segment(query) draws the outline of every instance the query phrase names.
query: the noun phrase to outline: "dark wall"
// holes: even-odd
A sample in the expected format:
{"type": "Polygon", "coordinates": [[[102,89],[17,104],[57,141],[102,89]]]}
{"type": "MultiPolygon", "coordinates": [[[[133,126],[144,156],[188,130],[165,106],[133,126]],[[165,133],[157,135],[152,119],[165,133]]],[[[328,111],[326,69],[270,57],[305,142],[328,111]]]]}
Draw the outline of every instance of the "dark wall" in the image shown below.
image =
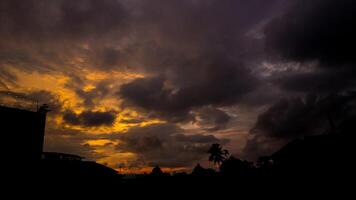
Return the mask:
{"type": "Polygon", "coordinates": [[[3,159],[13,162],[30,162],[40,160],[43,148],[44,135],[45,129],[46,117],[46,113],[41,111],[35,112],[5,107],[0,106],[0,131],[1,151],[3,159]]]}

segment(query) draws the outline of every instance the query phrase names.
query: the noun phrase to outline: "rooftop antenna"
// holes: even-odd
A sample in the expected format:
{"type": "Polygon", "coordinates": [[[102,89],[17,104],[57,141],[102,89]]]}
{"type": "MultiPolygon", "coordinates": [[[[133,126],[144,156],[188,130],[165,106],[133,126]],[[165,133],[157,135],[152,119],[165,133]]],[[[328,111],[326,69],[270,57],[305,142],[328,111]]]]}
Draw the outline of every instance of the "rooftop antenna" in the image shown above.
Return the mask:
{"type": "Polygon", "coordinates": [[[36,108],[37,111],[39,111],[39,104],[38,100],[35,100],[36,108]]]}
{"type": "Polygon", "coordinates": [[[43,105],[39,107],[38,112],[44,113],[45,114],[51,111],[49,108],[49,105],[47,104],[43,104],[43,105]]]}

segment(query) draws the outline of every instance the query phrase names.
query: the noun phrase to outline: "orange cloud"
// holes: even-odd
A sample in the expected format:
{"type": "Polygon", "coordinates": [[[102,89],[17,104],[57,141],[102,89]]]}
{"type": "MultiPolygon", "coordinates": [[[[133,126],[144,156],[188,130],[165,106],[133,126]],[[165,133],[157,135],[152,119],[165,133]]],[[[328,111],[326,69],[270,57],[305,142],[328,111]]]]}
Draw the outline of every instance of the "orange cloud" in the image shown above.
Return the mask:
{"type": "MultiPolygon", "coordinates": [[[[95,89],[98,82],[103,81],[108,81],[109,87],[114,90],[120,85],[133,79],[143,77],[141,74],[115,71],[107,72],[83,69],[80,75],[84,82],[82,88],[70,88],[66,85],[71,81],[71,77],[63,73],[54,73],[34,72],[23,71],[16,68],[9,67],[9,71],[17,75],[17,86],[9,89],[24,93],[29,93],[33,91],[43,90],[48,91],[58,96],[59,100],[62,105],[62,112],[68,109],[77,114],[79,114],[89,109],[83,105],[83,100],[76,94],[75,89],[81,89],[88,92],[95,89]]],[[[138,118],[142,118],[141,114],[133,110],[120,108],[120,100],[116,96],[110,95],[108,97],[98,100],[94,106],[90,111],[102,112],[109,111],[115,111],[116,118],[112,126],[93,127],[89,127],[70,125],[64,122],[61,114],[49,115],[48,119],[47,130],[58,130],[56,129],[81,132],[87,134],[98,135],[115,133],[124,134],[129,128],[137,126],[141,127],[164,122],[158,119],[142,120],[136,123],[122,123],[123,120],[130,120],[138,118]]],[[[134,153],[126,152],[117,152],[114,146],[119,144],[119,141],[104,139],[90,139],[82,141],[81,145],[89,145],[99,157],[96,161],[117,169],[118,163],[127,163],[133,160],[137,157],[134,153]]],[[[73,61],[75,63],[85,62],[82,60],[78,59],[73,61]]]]}

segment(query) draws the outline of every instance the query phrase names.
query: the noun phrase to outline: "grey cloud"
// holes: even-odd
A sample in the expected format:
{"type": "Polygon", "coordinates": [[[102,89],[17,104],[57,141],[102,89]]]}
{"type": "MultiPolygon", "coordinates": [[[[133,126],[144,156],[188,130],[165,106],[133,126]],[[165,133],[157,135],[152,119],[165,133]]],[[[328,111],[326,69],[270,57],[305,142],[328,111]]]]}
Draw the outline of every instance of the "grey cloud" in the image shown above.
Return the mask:
{"type": "Polygon", "coordinates": [[[272,151],[277,150],[277,148],[291,140],[307,136],[324,134],[331,132],[330,117],[335,125],[336,131],[340,133],[351,134],[354,130],[351,124],[355,123],[356,109],[356,94],[352,93],[341,94],[337,94],[325,96],[308,95],[303,98],[295,98],[283,99],[273,105],[265,112],[260,114],[256,123],[250,132],[251,136],[244,150],[246,155],[253,156],[260,156],[272,151]]]}
{"type": "MultiPolygon", "coordinates": [[[[124,32],[126,25],[125,21],[129,14],[120,2],[115,0],[105,0],[101,1],[91,0],[80,0],[76,1],[64,0],[53,1],[41,0],[37,1],[31,0],[26,1],[12,0],[5,0],[1,2],[0,21],[2,25],[0,28],[0,66],[4,68],[8,66],[31,72],[38,71],[43,73],[60,72],[71,75],[81,71],[82,66],[78,66],[78,63],[73,64],[73,60],[79,57],[85,60],[85,68],[95,67],[102,69],[108,69],[115,59],[106,53],[96,58],[95,53],[98,49],[102,49],[106,46],[110,46],[114,40],[119,40],[122,31],[124,32]]],[[[8,72],[5,68],[0,73],[8,72]]]]}
{"type": "Polygon", "coordinates": [[[352,0],[345,0],[341,1],[333,0],[320,0],[310,1],[302,0],[300,1],[292,1],[289,8],[280,16],[272,20],[265,28],[265,48],[270,60],[278,60],[278,62],[286,62],[285,66],[290,62],[294,62],[303,67],[302,69],[292,71],[290,70],[280,73],[275,73],[266,80],[285,93],[315,93],[321,95],[327,95],[333,93],[337,93],[355,89],[356,82],[354,78],[356,73],[355,66],[356,62],[353,49],[356,45],[354,25],[355,27],[355,12],[356,6],[352,0]]]}
{"type": "Polygon", "coordinates": [[[54,1],[38,0],[40,1],[29,0],[25,2],[20,0],[6,0],[1,2],[1,11],[0,18],[3,25],[0,29],[0,34],[6,37],[15,37],[39,41],[45,39],[81,38],[92,35],[97,36],[107,33],[110,30],[114,29],[122,24],[125,14],[124,10],[119,2],[114,0],[105,0],[101,1],[89,0],[80,0],[76,1],[64,0],[54,1]]]}
{"type": "MultiPolygon", "coordinates": [[[[148,115],[144,117],[161,118],[171,122],[180,122],[193,121],[200,117],[199,126],[211,131],[225,128],[229,121],[229,116],[218,108],[239,105],[258,106],[294,92],[302,93],[311,92],[321,95],[353,88],[355,84],[354,79],[354,59],[352,51],[355,40],[353,36],[354,16],[354,7],[349,0],[342,1],[322,0],[310,1],[302,0],[289,10],[287,14],[268,23],[271,17],[284,11],[276,9],[276,5],[286,1],[274,0],[270,1],[258,0],[247,1],[239,0],[133,0],[127,1],[105,0],[101,1],[89,0],[72,1],[68,0],[48,1],[41,0],[36,1],[5,0],[1,2],[0,22],[4,25],[0,28],[0,82],[10,86],[16,83],[16,77],[4,68],[8,66],[28,71],[64,73],[73,79],[67,86],[83,99],[86,107],[91,108],[96,102],[96,98],[104,98],[111,94],[105,81],[98,84],[96,89],[88,92],[82,89],[85,80],[80,77],[81,70],[93,67],[100,71],[123,70],[145,74],[145,78],[137,79],[123,85],[117,93],[123,101],[123,106],[130,106],[148,115]],[[261,79],[255,68],[258,63],[276,53],[279,62],[293,61],[302,63],[317,60],[320,64],[317,69],[308,73],[300,71],[275,74],[267,79],[261,79]],[[251,32],[262,28],[266,22],[267,26],[264,35],[251,36],[251,32]],[[85,63],[73,63],[79,56],[85,63]],[[265,42],[266,52],[262,49],[265,42]],[[326,9],[332,13],[326,14],[326,9]]],[[[152,165],[159,163],[169,166],[181,166],[201,158],[209,141],[217,142],[213,136],[187,135],[176,127],[161,127],[133,128],[124,140],[128,146],[117,147],[122,151],[131,150],[140,154],[152,165]],[[149,131],[148,138],[142,137],[149,131]],[[167,147],[166,153],[160,152],[167,147]]],[[[305,114],[308,119],[321,116],[316,109],[309,111],[303,99],[287,99],[271,107],[267,113],[261,116],[255,127],[261,133],[248,146],[266,141],[268,148],[276,147],[281,142],[300,135],[296,130],[309,132],[311,128],[307,122],[296,118],[305,114]],[[277,113],[278,108],[284,109],[282,115],[287,119],[282,119],[277,113]],[[283,123],[269,121],[270,117],[282,121],[283,123]],[[295,129],[290,130],[282,124],[288,124],[295,129]]],[[[64,118],[68,123],[84,126],[110,126],[114,119],[113,113],[97,113],[88,111],[77,115],[71,112],[65,113],[64,118]]],[[[121,121],[134,124],[142,119],[121,121]]],[[[42,99],[47,94],[34,94],[42,99]]]]}
{"type": "MultiPolygon", "coordinates": [[[[95,152],[95,149],[88,145],[84,144],[85,140],[91,137],[84,134],[79,133],[71,134],[66,134],[66,137],[63,137],[63,134],[52,133],[50,134],[46,134],[45,140],[44,143],[44,151],[49,152],[58,152],[71,154],[78,155],[85,158],[89,160],[94,160],[102,157],[104,155],[101,155],[95,152]]],[[[66,133],[69,130],[65,130],[66,133]]]]}
{"type": "Polygon", "coordinates": [[[272,21],[266,28],[266,37],[267,49],[276,52],[286,58],[298,61],[308,61],[319,60],[322,66],[338,67],[344,65],[355,64],[355,57],[353,54],[353,50],[356,44],[354,27],[355,25],[355,11],[356,7],[352,0],[345,0],[341,1],[333,0],[321,0],[309,1],[304,0],[300,1],[296,1],[294,5],[288,10],[286,14],[272,21]]]}
{"type": "Polygon", "coordinates": [[[159,112],[152,115],[170,119],[172,121],[181,121],[185,119],[189,113],[189,107],[183,107],[175,102],[176,100],[173,96],[173,90],[168,88],[164,88],[164,79],[159,77],[155,78],[147,78],[137,79],[127,84],[122,85],[119,92],[120,97],[124,98],[125,100],[123,104],[125,106],[133,106],[145,109],[149,112],[153,111],[157,111],[159,112]]]}
{"type": "MultiPolygon", "coordinates": [[[[269,2],[255,0],[250,2],[228,0],[224,1],[169,1],[156,0],[158,1],[135,1],[132,6],[137,12],[132,17],[137,24],[136,30],[141,30],[133,37],[136,42],[132,47],[134,54],[132,63],[143,66],[142,70],[152,77],[136,80],[122,86],[119,95],[124,99],[124,103],[149,112],[154,115],[172,121],[179,121],[190,120],[194,118],[191,114],[192,109],[204,106],[214,106],[233,105],[245,95],[257,88],[261,84],[249,65],[252,54],[257,61],[262,52],[261,47],[262,41],[248,36],[247,32],[254,28],[266,17],[270,15],[277,1],[269,2]]],[[[129,64],[131,59],[127,59],[129,64]]]]}
{"type": "Polygon", "coordinates": [[[109,82],[107,81],[102,81],[97,84],[96,85],[94,89],[89,91],[85,91],[81,88],[76,90],[76,94],[84,100],[84,106],[89,107],[90,107],[94,106],[97,102],[97,101],[102,99],[109,95],[109,94],[111,91],[110,87],[109,86],[109,82]]]}
{"type": "Polygon", "coordinates": [[[76,125],[91,127],[104,126],[110,126],[114,123],[116,116],[114,112],[99,112],[85,111],[81,113],[78,115],[70,111],[68,111],[64,113],[63,118],[64,121],[69,124],[76,125]]]}
{"type": "Polygon", "coordinates": [[[224,129],[226,128],[231,119],[231,117],[226,113],[220,109],[219,109],[212,107],[203,107],[197,111],[195,119],[196,124],[200,126],[200,127],[209,131],[215,131],[219,130],[224,129]]]}
{"type": "Polygon", "coordinates": [[[235,103],[244,95],[252,90],[258,82],[244,67],[225,62],[210,64],[206,66],[197,64],[195,70],[193,67],[190,73],[181,73],[182,77],[186,76],[186,81],[175,87],[165,87],[171,80],[160,77],[138,79],[122,86],[118,94],[125,100],[124,104],[138,107],[155,113],[159,116],[175,121],[183,120],[190,117],[189,113],[192,109],[198,107],[212,105],[216,106],[223,105],[231,105],[235,103]]]}
{"type": "Polygon", "coordinates": [[[336,69],[334,68],[328,69],[318,70],[310,72],[294,72],[277,75],[272,76],[271,81],[280,88],[286,91],[291,91],[309,93],[328,94],[332,93],[336,93],[342,91],[355,89],[356,84],[356,80],[354,78],[356,74],[356,71],[347,67],[340,67],[336,69]]]}
{"type": "Polygon", "coordinates": [[[214,143],[221,141],[214,136],[212,135],[187,135],[179,134],[175,136],[175,139],[180,142],[184,142],[201,143],[214,143]]]}

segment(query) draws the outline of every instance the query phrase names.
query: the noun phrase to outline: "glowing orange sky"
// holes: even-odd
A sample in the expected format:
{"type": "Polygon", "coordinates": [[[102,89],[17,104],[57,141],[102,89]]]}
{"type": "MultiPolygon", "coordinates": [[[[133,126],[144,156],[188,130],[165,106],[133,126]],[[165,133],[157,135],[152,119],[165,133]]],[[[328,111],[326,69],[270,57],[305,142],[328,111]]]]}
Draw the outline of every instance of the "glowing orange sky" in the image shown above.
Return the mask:
{"type": "MultiPolygon", "coordinates": [[[[12,68],[8,69],[19,77],[17,82],[18,86],[10,89],[14,91],[28,93],[32,91],[37,91],[41,90],[50,91],[59,97],[64,109],[69,109],[78,114],[82,112],[86,109],[83,105],[83,100],[77,96],[74,90],[79,88],[71,89],[65,86],[70,79],[69,75],[59,74],[32,72],[30,73],[12,68]]],[[[100,134],[111,133],[124,134],[131,127],[137,126],[140,127],[165,122],[158,119],[151,119],[133,124],[121,123],[122,120],[131,120],[140,117],[140,115],[137,111],[126,109],[122,109],[119,107],[120,103],[120,99],[107,97],[106,99],[97,99],[95,107],[90,110],[95,111],[117,110],[116,119],[112,126],[104,127],[94,127],[76,126],[64,123],[61,115],[49,115],[48,120],[49,127],[47,127],[47,137],[52,137],[48,130],[54,130],[59,127],[71,130],[88,133],[93,135],[100,134]]],[[[129,152],[121,153],[115,152],[115,149],[105,146],[105,144],[110,143],[117,144],[118,140],[102,139],[89,139],[82,143],[82,145],[88,145],[95,149],[95,153],[102,155],[104,158],[98,159],[97,162],[107,165],[116,169],[118,164],[127,162],[127,160],[135,158],[135,154],[129,152]]],[[[83,88],[84,91],[89,91],[94,89],[97,82],[104,80],[116,80],[112,82],[112,87],[116,86],[136,78],[143,77],[141,74],[129,73],[123,73],[116,71],[112,72],[94,71],[86,70],[82,77],[85,81],[83,88]]],[[[131,172],[148,172],[148,168],[143,169],[129,170],[131,172]]]]}

